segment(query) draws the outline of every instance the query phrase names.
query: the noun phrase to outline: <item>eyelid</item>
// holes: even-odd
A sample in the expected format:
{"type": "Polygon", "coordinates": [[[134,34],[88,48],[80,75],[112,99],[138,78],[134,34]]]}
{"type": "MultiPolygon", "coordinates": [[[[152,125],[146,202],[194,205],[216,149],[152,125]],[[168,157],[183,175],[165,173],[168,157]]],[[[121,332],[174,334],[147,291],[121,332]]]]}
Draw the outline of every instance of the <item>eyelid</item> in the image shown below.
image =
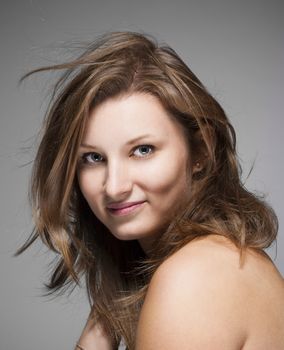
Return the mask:
{"type": "Polygon", "coordinates": [[[101,163],[103,160],[104,162],[104,158],[100,153],[92,151],[88,151],[90,152],[85,152],[80,155],[79,162],[83,165],[93,165],[101,163]],[[92,155],[95,154],[102,158],[101,160],[97,161],[92,161],[87,159],[87,158],[92,155]]]}
{"type": "Polygon", "coordinates": [[[150,144],[141,144],[136,146],[132,149],[132,153],[131,154],[135,156],[137,158],[146,158],[152,155],[155,149],[155,146],[154,146],[150,144]],[[141,147],[146,147],[151,148],[151,152],[147,153],[148,154],[141,155],[139,156],[134,154],[134,152],[140,148],[143,148],[141,147]]]}
{"type": "MultiPolygon", "coordinates": [[[[82,166],[93,166],[98,165],[106,160],[105,159],[99,152],[91,151],[87,151],[89,152],[83,152],[79,155],[78,164],[82,166]],[[89,155],[90,156],[94,154],[98,156],[102,158],[101,159],[97,161],[88,160],[89,155]]],[[[132,148],[130,155],[135,157],[136,158],[146,158],[152,155],[156,148],[154,145],[150,144],[141,144],[132,148]],[[149,153],[137,155],[135,153],[138,149],[144,147],[146,147],[151,149],[149,153]]]]}

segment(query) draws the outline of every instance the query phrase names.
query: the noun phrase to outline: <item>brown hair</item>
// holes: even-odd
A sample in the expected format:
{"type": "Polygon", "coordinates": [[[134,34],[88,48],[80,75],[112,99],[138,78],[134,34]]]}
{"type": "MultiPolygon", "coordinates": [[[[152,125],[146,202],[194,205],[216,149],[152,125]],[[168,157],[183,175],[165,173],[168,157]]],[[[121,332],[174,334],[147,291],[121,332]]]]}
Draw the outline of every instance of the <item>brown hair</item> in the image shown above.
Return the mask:
{"type": "Polygon", "coordinates": [[[248,247],[261,251],[272,243],[277,233],[277,220],[272,210],[262,200],[246,190],[240,179],[241,172],[236,154],[235,133],[223,110],[198,79],[172,49],[165,45],[158,45],[152,37],[133,32],[115,32],[103,36],[89,46],[81,56],[67,63],[36,69],[24,77],[39,71],[65,70],[56,84],[44,125],[42,138],[34,164],[31,186],[31,197],[35,223],[34,232],[19,252],[24,250],[40,237],[47,246],[58,254],[59,258],[48,286],[52,293],[64,289],[74,282],[78,283],[81,275],[85,276],[95,322],[99,320],[113,340],[114,348],[118,346],[119,340],[123,337],[129,349],[134,349],[136,322],[151,277],[159,265],[172,254],[194,238],[211,234],[227,236],[240,250],[240,255],[248,247]],[[90,110],[106,99],[126,93],[149,93],[157,97],[167,111],[183,126],[195,158],[202,163],[202,170],[194,175],[192,196],[188,204],[169,226],[162,236],[153,246],[150,255],[146,256],[137,241],[119,241],[101,224],[92,212],[80,191],[76,176],[78,148],[81,142],[90,110]]]}

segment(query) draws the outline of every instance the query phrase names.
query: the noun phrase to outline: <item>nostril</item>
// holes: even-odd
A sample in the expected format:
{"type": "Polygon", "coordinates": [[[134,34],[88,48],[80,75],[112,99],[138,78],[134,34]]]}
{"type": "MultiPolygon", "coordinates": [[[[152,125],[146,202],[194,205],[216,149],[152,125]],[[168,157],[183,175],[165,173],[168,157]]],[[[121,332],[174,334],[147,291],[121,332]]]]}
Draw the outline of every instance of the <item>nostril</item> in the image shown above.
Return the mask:
{"type": "Polygon", "coordinates": [[[107,182],[105,188],[105,193],[107,197],[111,199],[111,201],[115,202],[119,202],[124,201],[124,200],[130,193],[132,189],[132,187],[131,182],[122,182],[115,181],[111,182],[107,182]]]}

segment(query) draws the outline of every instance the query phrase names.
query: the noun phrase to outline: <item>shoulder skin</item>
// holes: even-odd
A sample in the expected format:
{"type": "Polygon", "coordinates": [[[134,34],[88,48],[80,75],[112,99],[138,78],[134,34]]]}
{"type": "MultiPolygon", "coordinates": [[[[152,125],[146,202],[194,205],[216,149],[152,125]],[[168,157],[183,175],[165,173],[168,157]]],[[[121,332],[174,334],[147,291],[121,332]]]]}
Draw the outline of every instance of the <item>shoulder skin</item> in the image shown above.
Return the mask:
{"type": "Polygon", "coordinates": [[[222,237],[214,236],[191,242],[177,252],[163,263],[155,273],[151,281],[141,312],[137,329],[136,350],[165,350],[180,349],[197,350],[202,349],[211,350],[215,349],[238,350],[242,348],[248,337],[252,321],[254,300],[254,285],[259,282],[259,274],[262,269],[270,269],[273,264],[267,259],[252,252],[242,268],[239,264],[239,251],[230,241],[222,237]]]}

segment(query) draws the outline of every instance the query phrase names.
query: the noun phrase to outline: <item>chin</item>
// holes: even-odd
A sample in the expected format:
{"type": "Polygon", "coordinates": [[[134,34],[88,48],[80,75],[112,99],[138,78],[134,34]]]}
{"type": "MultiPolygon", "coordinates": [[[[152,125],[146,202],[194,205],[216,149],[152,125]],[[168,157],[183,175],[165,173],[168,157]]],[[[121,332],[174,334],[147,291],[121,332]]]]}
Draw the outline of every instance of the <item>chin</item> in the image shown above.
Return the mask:
{"type": "Polygon", "coordinates": [[[123,227],[117,228],[109,227],[110,232],[117,238],[120,240],[137,240],[157,237],[164,230],[158,229],[154,224],[153,226],[155,227],[150,227],[146,228],[145,225],[140,226],[129,225],[129,227],[123,227]]]}
{"type": "Polygon", "coordinates": [[[138,233],[133,232],[115,231],[110,230],[110,231],[117,239],[125,241],[128,240],[138,240],[148,235],[146,234],[147,235],[138,232],[138,233]]]}

